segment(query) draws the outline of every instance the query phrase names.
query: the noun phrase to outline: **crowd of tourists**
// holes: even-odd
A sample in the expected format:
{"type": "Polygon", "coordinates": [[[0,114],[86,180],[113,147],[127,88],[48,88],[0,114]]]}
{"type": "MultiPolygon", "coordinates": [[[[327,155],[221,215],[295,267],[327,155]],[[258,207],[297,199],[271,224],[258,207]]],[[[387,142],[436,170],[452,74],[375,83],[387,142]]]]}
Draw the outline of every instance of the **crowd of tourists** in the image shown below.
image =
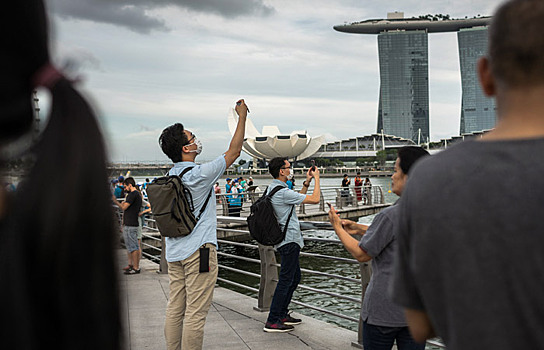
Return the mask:
{"type": "MultiPolygon", "coordinates": [[[[399,148],[392,178],[392,191],[400,197],[397,203],[381,211],[369,226],[341,219],[332,204],[328,216],[336,234],[349,253],[360,262],[371,262],[373,273],[361,307],[363,343],[365,350],[424,349],[426,340],[440,335],[449,350],[504,349],[541,349],[544,320],[543,273],[544,221],[540,220],[544,190],[542,185],[544,136],[544,0],[508,0],[499,7],[489,27],[489,53],[478,61],[477,70],[484,95],[496,98],[497,126],[477,141],[466,141],[430,157],[421,147],[411,146],[399,148]]],[[[128,262],[124,272],[131,276],[140,274],[139,218],[149,209],[133,177],[120,178],[108,188],[105,145],[95,113],[73,84],[51,63],[46,16],[42,0],[13,1],[3,23],[10,32],[1,39],[3,51],[0,135],[0,149],[26,135],[32,128],[33,114],[30,97],[34,88],[43,87],[52,94],[50,117],[37,145],[25,151],[32,155],[33,167],[14,192],[0,185],[0,298],[5,301],[0,315],[3,346],[10,349],[119,349],[123,348],[116,253],[118,235],[111,209],[112,203],[124,212],[122,226],[128,262]]],[[[163,129],[158,145],[173,164],[168,175],[179,175],[191,198],[191,209],[199,214],[189,234],[163,238],[170,284],[164,329],[167,349],[202,350],[205,324],[218,275],[216,200],[209,200],[225,170],[239,158],[244,140],[248,108],[242,98],[234,108],[239,118],[227,149],[210,162],[199,164],[195,162],[203,147],[188,118],[186,126],[178,122],[163,129]]],[[[280,269],[264,332],[290,332],[304,321],[290,311],[291,301],[301,279],[299,256],[305,245],[294,205],[320,202],[320,170],[309,168],[299,191],[288,188],[293,182],[293,170],[287,156],[271,159],[267,165],[272,178],[266,193],[274,193],[270,201],[276,220],[284,235],[274,247],[281,257],[280,269]],[[311,182],[315,182],[312,193],[307,195],[311,182]]],[[[228,180],[224,191],[229,200],[244,199],[251,183],[241,178],[228,180]]]]}

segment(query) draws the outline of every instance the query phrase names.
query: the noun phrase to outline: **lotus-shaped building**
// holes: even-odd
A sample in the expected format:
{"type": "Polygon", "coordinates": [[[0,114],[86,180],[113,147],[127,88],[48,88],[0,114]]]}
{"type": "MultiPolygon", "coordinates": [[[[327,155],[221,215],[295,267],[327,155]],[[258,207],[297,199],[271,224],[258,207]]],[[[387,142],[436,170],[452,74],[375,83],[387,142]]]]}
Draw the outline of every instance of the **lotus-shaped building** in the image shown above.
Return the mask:
{"type": "MultiPolygon", "coordinates": [[[[325,140],[324,136],[310,137],[306,131],[294,131],[289,134],[282,134],[277,126],[264,126],[261,133],[259,133],[250,119],[248,118],[246,124],[245,137],[243,147],[243,151],[255,158],[260,159],[269,160],[275,157],[285,157],[291,160],[301,160],[309,157],[316,153],[325,140]]],[[[228,124],[231,134],[234,134],[238,120],[238,116],[233,108],[229,111],[228,120],[228,124]]]]}

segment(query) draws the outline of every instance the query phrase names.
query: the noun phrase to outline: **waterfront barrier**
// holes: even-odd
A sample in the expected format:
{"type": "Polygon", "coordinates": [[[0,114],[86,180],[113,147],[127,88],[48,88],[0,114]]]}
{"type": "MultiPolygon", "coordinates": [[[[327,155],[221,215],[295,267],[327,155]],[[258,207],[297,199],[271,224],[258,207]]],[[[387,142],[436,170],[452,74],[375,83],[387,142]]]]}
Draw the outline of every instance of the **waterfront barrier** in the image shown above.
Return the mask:
{"type": "MultiPolygon", "coordinates": [[[[254,286],[246,284],[223,277],[218,277],[218,282],[249,292],[258,299],[254,309],[263,312],[268,312],[278,280],[279,267],[273,247],[257,244],[252,240],[244,242],[236,242],[224,239],[218,239],[218,263],[219,271],[226,271],[239,275],[248,276],[255,280],[254,286]],[[249,249],[258,252],[258,258],[245,256],[235,253],[236,249],[227,250],[229,247],[249,249]],[[229,266],[224,259],[242,261],[244,268],[229,266]],[[254,288],[257,283],[259,288],[254,288]],[[259,268],[251,268],[252,265],[259,268]]],[[[347,283],[355,290],[361,289],[360,297],[340,294],[338,291],[305,284],[299,284],[298,289],[318,295],[324,295],[353,304],[353,309],[360,310],[363,298],[371,276],[371,263],[361,263],[351,258],[306,252],[301,252],[301,257],[308,257],[322,261],[331,261],[354,266],[341,274],[305,268],[301,269],[303,276],[318,276],[331,281],[339,281],[332,284],[334,286],[338,283],[347,283]]],[[[162,248],[164,242],[157,234],[157,229],[153,227],[153,219],[148,219],[144,228],[142,244],[144,257],[159,264],[159,272],[167,274],[167,266],[162,248]]],[[[346,320],[357,325],[358,331],[358,338],[352,342],[353,347],[362,348],[362,321],[360,317],[355,317],[321,306],[293,298],[292,303],[315,312],[346,320]]],[[[314,237],[304,237],[305,242],[317,242],[342,246],[340,240],[314,237]]],[[[225,224],[244,219],[218,216],[218,224],[225,224]]],[[[249,235],[248,230],[218,227],[218,233],[232,231],[249,235]]],[[[434,339],[427,342],[438,348],[446,348],[440,340],[434,339]]],[[[326,223],[322,224],[319,229],[326,229],[326,223]]],[[[321,266],[321,262],[314,265],[321,266]]]]}
{"type": "MultiPolygon", "coordinates": [[[[316,204],[303,204],[299,205],[298,212],[300,218],[310,217],[318,212],[328,212],[328,208],[324,204],[328,202],[335,206],[335,209],[360,208],[369,206],[385,204],[385,198],[383,190],[381,186],[369,186],[356,188],[355,186],[349,187],[321,187],[320,203],[316,204]]],[[[241,202],[243,216],[249,215],[249,208],[264,192],[249,191],[236,194],[216,194],[217,210],[218,215],[229,216],[229,203],[241,202]]],[[[308,193],[312,193],[312,189],[308,189],[308,193]]]]}

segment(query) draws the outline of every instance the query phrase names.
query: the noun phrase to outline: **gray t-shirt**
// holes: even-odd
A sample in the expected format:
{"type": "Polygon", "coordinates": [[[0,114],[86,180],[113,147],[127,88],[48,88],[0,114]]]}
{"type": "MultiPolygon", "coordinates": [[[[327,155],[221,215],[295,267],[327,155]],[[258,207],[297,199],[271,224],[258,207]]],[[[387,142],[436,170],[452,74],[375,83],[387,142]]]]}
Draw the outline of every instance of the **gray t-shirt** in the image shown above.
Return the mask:
{"type": "Polygon", "coordinates": [[[397,327],[402,327],[407,325],[402,308],[391,301],[388,291],[391,277],[393,270],[393,262],[396,243],[395,232],[395,224],[397,213],[397,206],[394,205],[383,210],[376,216],[366,232],[360,240],[359,245],[366,253],[372,257],[372,276],[366,291],[360,316],[370,324],[378,326],[397,327]]]}
{"type": "Polygon", "coordinates": [[[396,265],[391,291],[394,301],[408,308],[422,310],[428,314],[438,335],[443,338],[449,350],[516,349],[543,349],[544,342],[544,139],[480,142],[467,141],[419,162],[410,173],[408,182],[399,203],[398,240],[396,265]]]}

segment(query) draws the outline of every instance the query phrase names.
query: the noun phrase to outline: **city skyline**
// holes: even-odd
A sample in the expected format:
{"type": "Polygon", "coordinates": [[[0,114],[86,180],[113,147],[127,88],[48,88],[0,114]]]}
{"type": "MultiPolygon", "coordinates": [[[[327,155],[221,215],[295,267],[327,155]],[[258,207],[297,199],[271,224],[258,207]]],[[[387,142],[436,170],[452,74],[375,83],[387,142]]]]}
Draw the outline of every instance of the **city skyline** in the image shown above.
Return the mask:
{"type": "Polygon", "coordinates": [[[359,34],[377,34],[380,75],[380,86],[377,128],[376,133],[382,132],[411,140],[418,143],[424,143],[430,140],[429,119],[429,104],[428,33],[457,32],[461,79],[460,135],[492,128],[495,123],[495,109],[493,100],[486,97],[480,89],[476,69],[478,58],[487,52],[487,27],[492,17],[480,17],[460,19],[451,19],[449,15],[424,16],[405,18],[403,12],[390,12],[385,19],[372,19],[333,27],[340,32],[359,34]]]}
{"type": "MultiPolygon", "coordinates": [[[[243,0],[233,3],[215,0],[172,0],[144,3],[134,0],[96,3],[90,0],[46,0],[51,26],[51,55],[54,61],[68,76],[80,78],[79,87],[91,101],[100,118],[111,161],[167,160],[158,146],[157,139],[166,126],[179,122],[198,135],[204,145],[200,160],[212,160],[227,149],[230,136],[225,117],[237,99],[244,97],[251,110],[249,117],[257,125],[277,125],[282,130],[305,130],[311,135],[324,135],[330,141],[375,133],[378,107],[379,77],[377,41],[372,36],[344,35],[332,29],[333,25],[347,21],[383,17],[387,12],[404,11],[407,17],[430,13],[448,13],[453,17],[491,15],[499,3],[494,0],[439,0],[435,1],[393,0],[389,2],[345,0],[331,2],[323,0],[243,0]]],[[[455,50],[456,34],[429,34],[430,139],[436,140],[454,135],[459,131],[461,92],[458,54],[455,50]]],[[[46,117],[48,94],[39,90],[41,115],[46,117]]]]}

